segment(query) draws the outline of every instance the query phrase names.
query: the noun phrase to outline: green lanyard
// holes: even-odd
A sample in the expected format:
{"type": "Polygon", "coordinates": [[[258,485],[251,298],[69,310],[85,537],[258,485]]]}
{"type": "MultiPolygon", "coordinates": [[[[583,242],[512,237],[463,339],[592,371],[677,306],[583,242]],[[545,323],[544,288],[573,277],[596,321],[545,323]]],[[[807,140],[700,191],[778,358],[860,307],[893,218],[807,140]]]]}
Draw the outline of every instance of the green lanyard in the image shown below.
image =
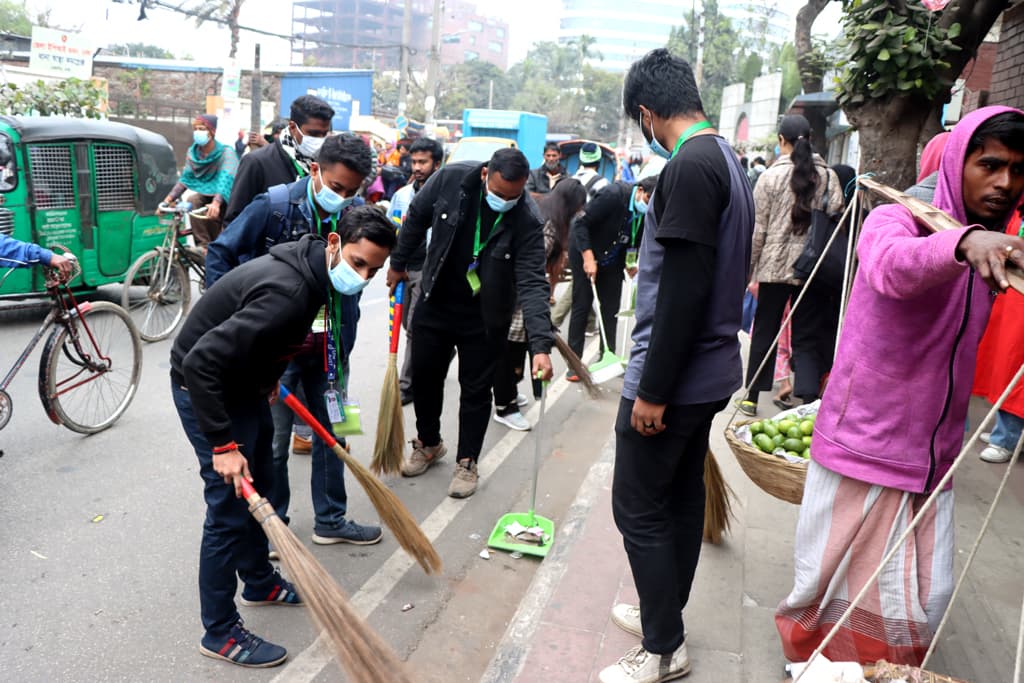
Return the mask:
{"type": "Polygon", "coordinates": [[[291,160],[295,168],[298,175],[298,179],[300,179],[308,173],[298,162],[294,157],[290,157],[291,160]]]}
{"type": "Polygon", "coordinates": [[[644,215],[635,209],[637,188],[634,188],[631,198],[631,203],[630,210],[633,215],[631,227],[631,235],[630,248],[636,248],[636,239],[640,228],[643,222],[644,215]]]}
{"type": "Polygon", "coordinates": [[[341,360],[343,356],[343,343],[341,338],[342,320],[342,300],[341,295],[329,287],[327,308],[325,315],[326,332],[324,345],[325,353],[324,369],[327,373],[330,385],[332,389],[336,382],[344,394],[346,387],[344,373],[341,360]]]}
{"type": "Polygon", "coordinates": [[[697,132],[712,127],[712,125],[709,121],[705,120],[694,124],[685,130],[680,137],[675,146],[672,153],[673,159],[684,143],[697,132]]]}
{"type": "Polygon", "coordinates": [[[499,212],[498,217],[492,226],[486,239],[481,243],[481,218],[484,204],[483,195],[483,189],[481,189],[480,198],[480,204],[476,221],[476,229],[474,239],[473,261],[476,263],[482,249],[485,248],[490,239],[493,235],[495,230],[500,223],[505,214],[499,212]]]}

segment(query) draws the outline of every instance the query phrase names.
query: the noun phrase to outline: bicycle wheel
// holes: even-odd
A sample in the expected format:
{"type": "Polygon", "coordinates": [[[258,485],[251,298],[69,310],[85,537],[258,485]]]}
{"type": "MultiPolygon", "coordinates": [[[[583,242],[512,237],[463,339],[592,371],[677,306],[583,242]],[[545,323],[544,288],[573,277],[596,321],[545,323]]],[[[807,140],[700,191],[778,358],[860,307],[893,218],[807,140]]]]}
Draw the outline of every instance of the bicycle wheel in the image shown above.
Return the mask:
{"type": "Polygon", "coordinates": [[[141,369],[141,344],[138,333],[127,312],[121,307],[109,302],[92,302],[80,305],[81,315],[73,314],[66,325],[58,324],[48,339],[42,353],[40,367],[40,397],[51,420],[79,433],[90,434],[110,427],[127,408],[136,393],[141,369]]]}
{"type": "Polygon", "coordinates": [[[188,275],[184,267],[161,247],[142,254],[132,265],[127,273],[122,295],[122,307],[129,312],[141,338],[148,342],[158,341],[166,338],[172,334],[189,308],[191,291],[188,275]]]}

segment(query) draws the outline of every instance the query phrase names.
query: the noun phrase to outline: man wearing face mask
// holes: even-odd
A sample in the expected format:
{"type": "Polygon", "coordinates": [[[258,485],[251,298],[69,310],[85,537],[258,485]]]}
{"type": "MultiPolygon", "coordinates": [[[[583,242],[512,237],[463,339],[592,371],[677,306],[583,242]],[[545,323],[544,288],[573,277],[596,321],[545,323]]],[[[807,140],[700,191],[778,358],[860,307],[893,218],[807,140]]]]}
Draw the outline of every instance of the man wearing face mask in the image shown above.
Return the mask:
{"type": "MultiPolygon", "coordinates": [[[[274,244],[295,240],[308,233],[324,235],[334,232],[345,211],[357,212],[363,221],[384,221],[393,232],[393,227],[379,210],[362,206],[362,200],[354,197],[371,168],[369,146],[359,136],[345,133],[326,139],[310,169],[311,175],[285,186],[276,186],[255,198],[210,247],[206,265],[207,285],[210,289],[227,270],[264,254],[274,244]]],[[[313,540],[319,544],[349,543],[362,544],[377,543],[381,538],[381,528],[363,525],[346,518],[347,506],[343,463],[315,436],[312,448],[312,475],[311,484],[315,521],[313,540]]],[[[327,423],[325,396],[330,379],[323,364],[324,336],[327,320],[321,316],[312,327],[313,344],[309,353],[298,355],[288,366],[281,381],[291,388],[303,386],[307,405],[322,422],[327,423]]],[[[286,521],[290,497],[287,466],[293,417],[286,407],[275,407],[274,458],[277,488],[272,499],[280,516],[286,521]]],[[[363,283],[359,280],[342,298],[342,316],[339,327],[343,349],[339,377],[348,377],[347,356],[354,343],[359,314],[358,295],[363,283]]],[[[338,389],[344,394],[344,387],[339,379],[338,389]]]]}
{"type": "Polygon", "coordinates": [[[567,176],[565,168],[560,162],[561,154],[557,143],[549,142],[544,147],[544,162],[542,166],[531,171],[526,186],[526,191],[535,194],[547,194],[552,190],[557,182],[567,176]]]}
{"type": "MultiPolygon", "coordinates": [[[[271,444],[273,425],[269,404],[277,398],[277,383],[289,357],[302,353],[311,343],[308,329],[325,308],[333,322],[343,317],[342,306],[355,281],[367,282],[385,262],[395,242],[394,231],[381,213],[361,215],[351,211],[341,222],[339,232],[322,237],[306,234],[298,240],[273,246],[269,253],[232,270],[193,307],[171,350],[171,391],[181,424],[198,458],[207,507],[199,564],[200,605],[204,632],[199,649],[203,655],[247,667],[269,667],[282,663],[287,655],[284,648],[258,638],[245,628],[234,601],[239,577],[244,584],[240,600],[247,605],[300,605],[303,599],[269,562],[266,536],[240,497],[240,477],[245,477],[276,506],[272,493],[276,483],[271,444]]],[[[332,350],[340,357],[341,349],[331,344],[332,350]]]]}
{"type": "Polygon", "coordinates": [[[416,342],[413,352],[414,404],[418,434],[412,454],[401,470],[405,476],[419,476],[447,453],[439,431],[445,380],[454,350],[459,356],[460,407],[457,463],[448,494],[459,499],[474,494],[477,483],[477,464],[489,421],[494,364],[503,351],[517,299],[522,307],[533,360],[532,376],[551,377],[550,350],[553,340],[548,301],[542,224],[534,203],[524,191],[530,168],[520,149],[499,149],[487,164],[461,162],[449,165],[436,173],[415,196],[399,235],[399,243],[391,260],[388,282],[391,287],[406,279],[409,260],[424,241],[428,227],[433,230],[423,274],[420,299],[413,327],[416,342]]]}
{"type": "Polygon", "coordinates": [[[303,95],[293,101],[290,107],[290,119],[280,132],[277,139],[243,156],[239,164],[232,195],[225,214],[225,224],[230,224],[256,196],[265,192],[272,186],[291,183],[295,180],[309,175],[311,165],[330,130],[335,111],[323,100],[311,95],[303,95]]]}
{"type": "Polygon", "coordinates": [[[196,246],[203,249],[221,233],[224,208],[232,195],[239,162],[234,149],[217,141],[214,136],[217,128],[218,117],[203,113],[193,121],[193,143],[189,149],[185,167],[178,182],[164,200],[165,204],[174,205],[186,190],[191,191],[185,198],[192,206],[194,211],[205,208],[205,217],[189,216],[196,246]]]}

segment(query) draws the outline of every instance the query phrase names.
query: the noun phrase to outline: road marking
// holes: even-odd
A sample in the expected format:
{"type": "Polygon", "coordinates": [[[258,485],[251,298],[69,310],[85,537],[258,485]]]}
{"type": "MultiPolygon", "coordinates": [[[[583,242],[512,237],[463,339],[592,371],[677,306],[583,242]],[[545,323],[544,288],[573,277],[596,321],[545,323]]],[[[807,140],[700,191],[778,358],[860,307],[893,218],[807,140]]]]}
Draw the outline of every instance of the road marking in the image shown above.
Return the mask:
{"type": "MultiPolygon", "coordinates": [[[[367,618],[408,571],[417,564],[402,548],[397,548],[381,567],[361,587],[351,598],[352,606],[367,618]]],[[[278,675],[271,679],[271,683],[305,683],[313,680],[334,657],[333,649],[324,635],[320,635],[312,644],[292,659],[278,675]]],[[[483,486],[529,433],[510,430],[480,461],[478,466],[479,486],[483,486]]],[[[421,528],[433,544],[447,527],[464,508],[465,500],[458,500],[446,496],[421,524],[421,528]]],[[[555,405],[571,385],[563,376],[549,384],[547,401],[550,407],[555,405]]],[[[539,402],[535,402],[525,416],[535,423],[539,415],[539,402]]],[[[584,357],[592,356],[598,344],[594,340],[584,351],[584,357]]]]}

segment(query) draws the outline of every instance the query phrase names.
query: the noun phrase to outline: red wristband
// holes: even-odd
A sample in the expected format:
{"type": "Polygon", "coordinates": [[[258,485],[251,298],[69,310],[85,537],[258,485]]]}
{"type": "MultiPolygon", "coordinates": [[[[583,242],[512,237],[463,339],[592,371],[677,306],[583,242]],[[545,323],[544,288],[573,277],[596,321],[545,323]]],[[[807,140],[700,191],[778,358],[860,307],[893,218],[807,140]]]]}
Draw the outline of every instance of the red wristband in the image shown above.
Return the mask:
{"type": "Polygon", "coordinates": [[[211,448],[214,455],[222,454],[233,451],[238,450],[238,446],[235,441],[231,441],[223,445],[211,448]]]}

